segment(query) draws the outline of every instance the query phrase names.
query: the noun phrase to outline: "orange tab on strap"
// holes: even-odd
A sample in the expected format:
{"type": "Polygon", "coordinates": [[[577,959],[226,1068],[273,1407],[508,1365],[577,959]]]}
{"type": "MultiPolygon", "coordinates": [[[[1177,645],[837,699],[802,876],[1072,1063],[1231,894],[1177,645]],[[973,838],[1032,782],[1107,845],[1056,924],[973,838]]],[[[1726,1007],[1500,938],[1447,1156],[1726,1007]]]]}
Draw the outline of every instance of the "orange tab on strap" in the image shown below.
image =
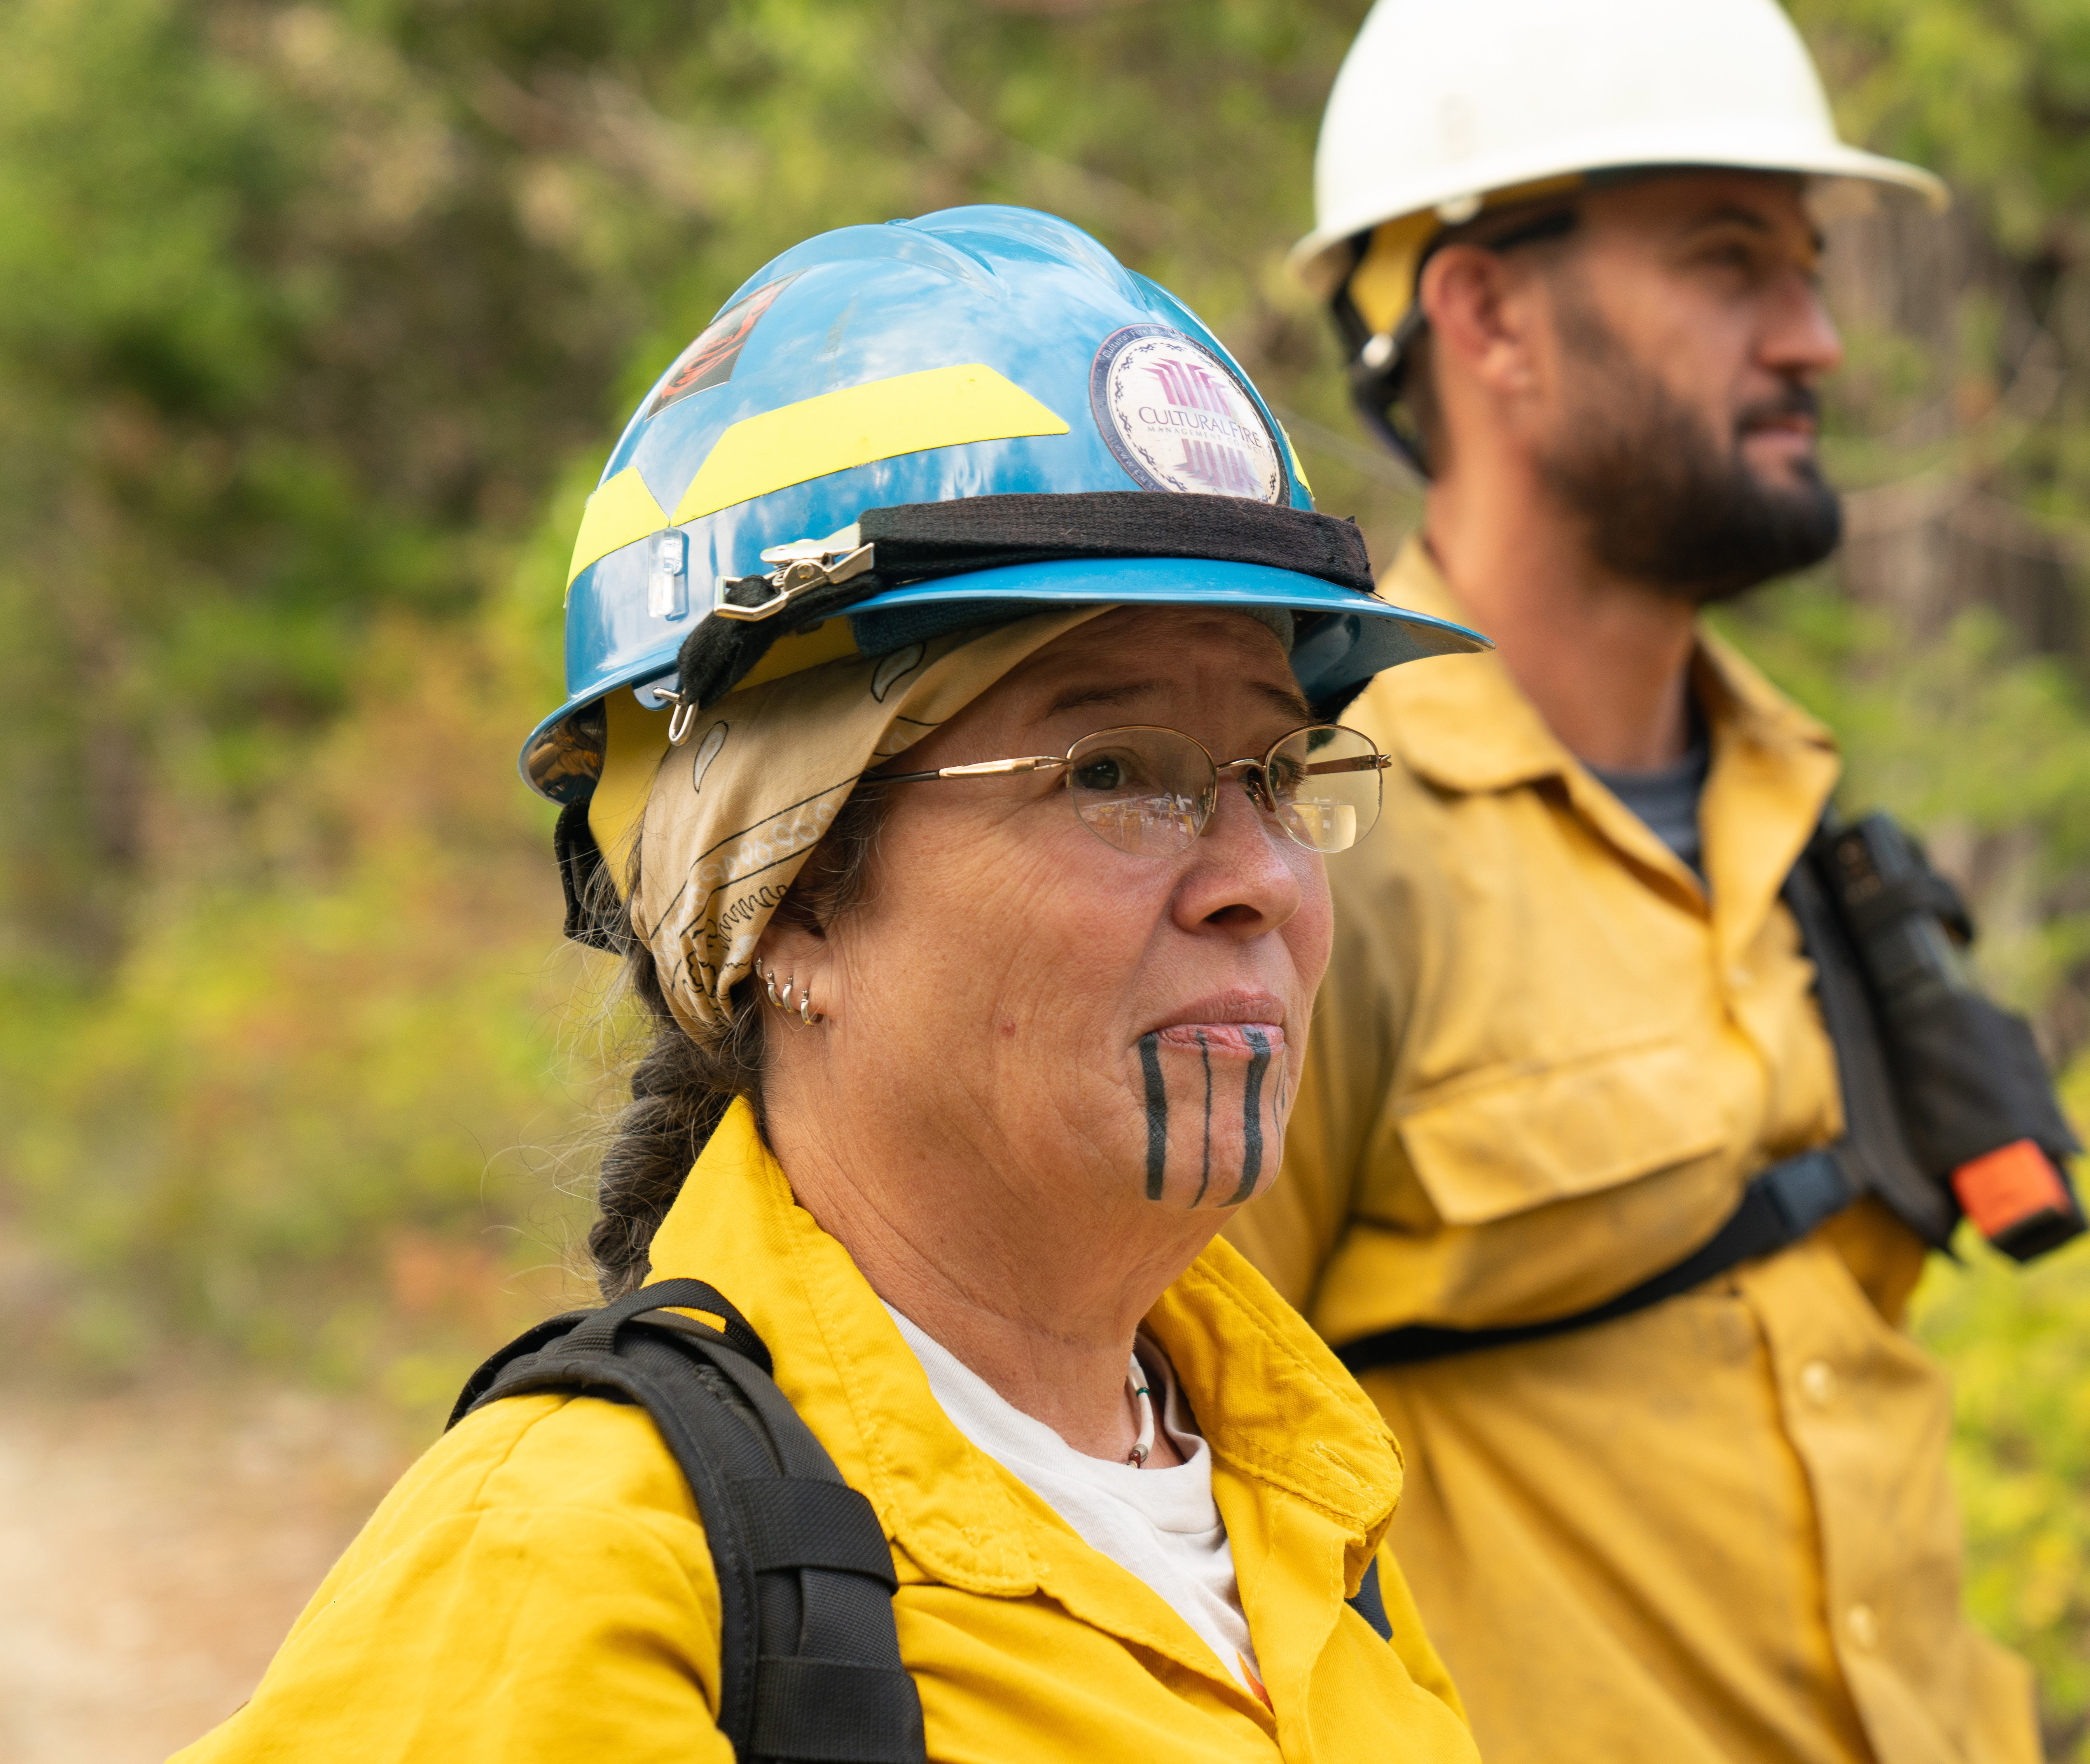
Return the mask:
{"type": "Polygon", "coordinates": [[[2066,1211],[2071,1207],[2070,1196],[2053,1164],[2033,1141],[2023,1138],[1962,1165],[1951,1174],[1951,1185],[1965,1213],[1985,1237],[1993,1239],[2028,1218],[2045,1211],[2066,1211]]]}

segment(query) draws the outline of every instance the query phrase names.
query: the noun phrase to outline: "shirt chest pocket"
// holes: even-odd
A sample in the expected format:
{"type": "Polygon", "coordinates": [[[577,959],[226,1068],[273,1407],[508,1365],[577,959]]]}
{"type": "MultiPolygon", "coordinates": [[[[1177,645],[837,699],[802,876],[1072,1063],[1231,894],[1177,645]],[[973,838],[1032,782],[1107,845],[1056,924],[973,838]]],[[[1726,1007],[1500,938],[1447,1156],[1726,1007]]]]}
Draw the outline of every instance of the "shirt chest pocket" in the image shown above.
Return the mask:
{"type": "Polygon", "coordinates": [[[1396,1127],[1408,1159],[1431,1204],[1449,1225],[1481,1224],[1558,1201],[1604,1190],[1717,1151],[1731,1137],[1714,1097],[1707,1094],[1703,1061],[1678,1040],[1664,1039],[1571,1061],[1481,1073],[1418,1094],[1398,1112],[1396,1127]]]}

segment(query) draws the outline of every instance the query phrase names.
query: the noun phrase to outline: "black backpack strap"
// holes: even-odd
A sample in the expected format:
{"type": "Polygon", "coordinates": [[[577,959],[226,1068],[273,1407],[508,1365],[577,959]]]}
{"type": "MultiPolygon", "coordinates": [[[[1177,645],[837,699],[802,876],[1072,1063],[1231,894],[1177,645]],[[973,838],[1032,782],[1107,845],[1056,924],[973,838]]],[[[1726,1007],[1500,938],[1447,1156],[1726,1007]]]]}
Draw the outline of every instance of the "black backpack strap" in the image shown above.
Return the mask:
{"type": "Polygon", "coordinates": [[[768,1349],[737,1308],[705,1282],[676,1279],[647,1287],[598,1311],[573,1313],[539,1326],[492,1357],[467,1383],[451,1420],[506,1396],[546,1391],[577,1392],[644,1407],[685,1474],[704,1527],[718,1577],[721,1612],[721,1694],[718,1723],[742,1759],[825,1764],[918,1764],[927,1756],[918,1694],[901,1659],[891,1597],[897,1585],[890,1551],[871,1502],[845,1483],[828,1455],[772,1381],[768,1349]],[[720,1319],[718,1326],[682,1314],[693,1310],[720,1319]]]}
{"type": "Polygon", "coordinates": [[[1380,1332],[1336,1348],[1339,1357],[1354,1374],[1377,1367],[1418,1364],[1473,1351],[1547,1339],[1626,1316],[1683,1293],[1738,1265],[1795,1244],[1864,1193],[1873,1193],[1934,1247],[1947,1242],[1959,1212],[1950,1197],[1919,1171],[1908,1149],[1856,950],[1816,867],[1825,860],[1824,836],[1818,832],[1787,879],[1783,893],[1816,968],[1817,999],[1835,1054],[1846,1116],[1846,1137],[1765,1167],[1748,1184],[1735,1208],[1708,1241],[1685,1258],[1607,1301],[1568,1315],[1520,1324],[1469,1329],[1419,1323],[1380,1332]]]}

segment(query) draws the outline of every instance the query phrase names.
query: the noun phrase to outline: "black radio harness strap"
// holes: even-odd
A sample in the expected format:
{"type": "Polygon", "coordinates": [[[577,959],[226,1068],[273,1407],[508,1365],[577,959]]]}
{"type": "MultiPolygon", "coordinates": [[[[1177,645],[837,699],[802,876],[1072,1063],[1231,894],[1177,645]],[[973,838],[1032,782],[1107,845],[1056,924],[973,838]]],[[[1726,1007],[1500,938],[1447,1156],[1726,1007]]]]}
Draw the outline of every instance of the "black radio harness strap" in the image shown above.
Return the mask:
{"type": "Polygon", "coordinates": [[[1836,1147],[1821,1147],[1770,1166],[1749,1183],[1738,1207],[1707,1242],[1688,1257],[1601,1305],[1563,1317],[1516,1325],[1471,1329],[1413,1324],[1370,1335],[1335,1350],[1352,1374],[1383,1366],[1413,1365],[1486,1349],[1529,1342],[1568,1333],[1631,1314],[1685,1292],[1746,1260],[1767,1254],[1799,1241],[1856,1198],[1857,1191],[1844,1172],[1836,1147]]]}

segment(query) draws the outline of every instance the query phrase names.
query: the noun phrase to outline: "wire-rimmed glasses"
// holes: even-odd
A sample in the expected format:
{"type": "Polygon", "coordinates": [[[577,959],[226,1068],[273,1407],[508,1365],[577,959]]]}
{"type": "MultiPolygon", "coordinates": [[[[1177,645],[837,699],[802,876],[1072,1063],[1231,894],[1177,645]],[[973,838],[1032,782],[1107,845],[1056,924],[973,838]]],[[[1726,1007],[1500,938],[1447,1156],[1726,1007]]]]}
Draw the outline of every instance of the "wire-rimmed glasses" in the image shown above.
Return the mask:
{"type": "Polygon", "coordinates": [[[1079,820],[1105,842],[1136,854],[1169,855],[1188,850],[1215,812],[1222,775],[1236,775],[1254,806],[1301,846],[1322,854],[1346,850],[1369,832],[1378,816],[1383,795],[1381,772],[1393,763],[1365,734],[1342,725],[1312,725],[1282,735],[1262,756],[1216,763],[1203,744],[1181,731],[1162,726],[1133,725],[1098,731],[1075,742],[1064,756],[1038,755],[987,761],[910,773],[870,775],[875,782],[900,783],[1060,770],[1079,820]]]}

